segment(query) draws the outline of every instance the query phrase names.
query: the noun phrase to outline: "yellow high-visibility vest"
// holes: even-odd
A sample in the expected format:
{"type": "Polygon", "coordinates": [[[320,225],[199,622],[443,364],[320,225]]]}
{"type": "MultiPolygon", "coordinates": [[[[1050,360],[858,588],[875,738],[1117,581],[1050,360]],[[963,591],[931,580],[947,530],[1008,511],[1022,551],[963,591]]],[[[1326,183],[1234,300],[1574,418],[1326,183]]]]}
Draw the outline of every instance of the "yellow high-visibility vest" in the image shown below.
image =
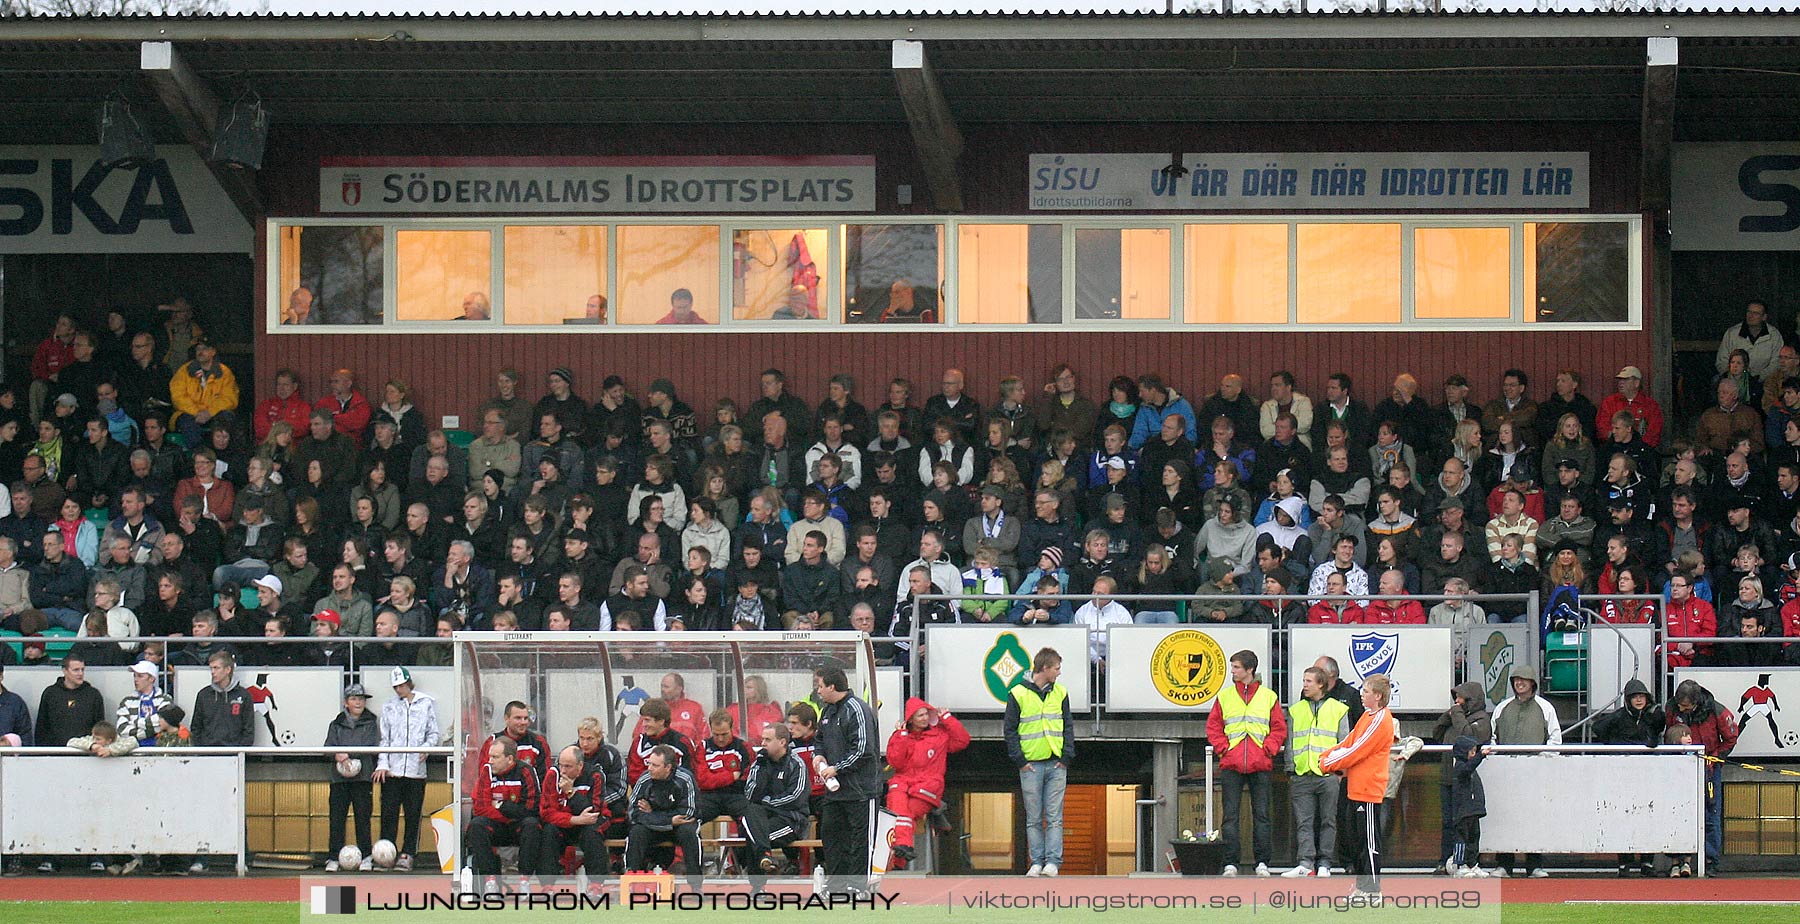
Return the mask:
{"type": "Polygon", "coordinates": [[[1021,683],[1011,688],[1011,695],[1019,707],[1018,734],[1023,755],[1029,762],[1058,758],[1062,755],[1064,730],[1063,709],[1067,696],[1066,690],[1059,684],[1053,684],[1047,696],[1041,696],[1027,684],[1021,683]]]}
{"type": "Polygon", "coordinates": [[[1339,725],[1348,713],[1348,706],[1339,700],[1327,697],[1316,704],[1303,698],[1295,703],[1291,709],[1289,732],[1296,774],[1322,776],[1323,772],[1319,765],[1320,755],[1339,744],[1338,731],[1339,725]]]}
{"type": "Polygon", "coordinates": [[[1260,686],[1247,705],[1239,696],[1235,685],[1229,687],[1216,698],[1215,707],[1222,709],[1224,732],[1228,740],[1228,748],[1234,748],[1247,735],[1257,747],[1261,747],[1270,730],[1270,716],[1279,706],[1277,697],[1266,684],[1260,686]]]}

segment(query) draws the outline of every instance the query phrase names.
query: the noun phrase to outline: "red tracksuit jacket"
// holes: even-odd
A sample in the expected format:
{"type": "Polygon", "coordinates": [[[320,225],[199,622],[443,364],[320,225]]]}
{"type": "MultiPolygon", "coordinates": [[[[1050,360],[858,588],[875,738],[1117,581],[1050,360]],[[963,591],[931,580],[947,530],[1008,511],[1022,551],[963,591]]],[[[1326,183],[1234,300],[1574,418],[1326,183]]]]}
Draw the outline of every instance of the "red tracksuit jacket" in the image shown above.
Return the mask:
{"type": "Polygon", "coordinates": [[[886,760],[896,773],[889,783],[889,790],[898,789],[933,805],[942,805],[948,756],[969,746],[971,739],[966,729],[954,715],[937,710],[921,698],[908,698],[904,715],[909,717],[921,709],[929,710],[935,719],[922,733],[900,728],[892,733],[887,745],[886,760]]]}

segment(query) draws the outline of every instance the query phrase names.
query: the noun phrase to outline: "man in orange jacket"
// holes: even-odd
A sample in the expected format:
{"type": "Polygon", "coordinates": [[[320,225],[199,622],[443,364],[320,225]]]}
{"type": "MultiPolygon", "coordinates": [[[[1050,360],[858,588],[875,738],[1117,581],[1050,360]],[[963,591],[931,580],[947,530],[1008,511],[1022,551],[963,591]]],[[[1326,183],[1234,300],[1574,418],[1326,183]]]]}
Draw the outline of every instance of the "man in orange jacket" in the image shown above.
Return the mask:
{"type": "MultiPolygon", "coordinates": [[[[1261,684],[1256,675],[1258,659],[1253,651],[1242,650],[1230,656],[1229,669],[1232,685],[1219,693],[1207,721],[1207,739],[1220,757],[1224,806],[1221,834],[1233,861],[1241,850],[1238,826],[1243,788],[1250,788],[1253,818],[1253,846],[1257,876],[1269,876],[1272,856],[1272,831],[1270,815],[1270,773],[1288,735],[1284,712],[1274,691],[1261,684]]],[[[1237,876],[1236,863],[1228,863],[1222,871],[1225,876],[1237,876]]]]}
{"type": "Polygon", "coordinates": [[[1390,682],[1386,675],[1378,674],[1365,679],[1362,689],[1362,702],[1366,710],[1347,739],[1325,754],[1321,761],[1321,769],[1346,776],[1345,794],[1352,807],[1352,824],[1339,834],[1349,841],[1357,882],[1351,898],[1380,899],[1380,857],[1381,809],[1389,777],[1389,753],[1395,737],[1395,723],[1388,708],[1391,692],[1390,682]]]}

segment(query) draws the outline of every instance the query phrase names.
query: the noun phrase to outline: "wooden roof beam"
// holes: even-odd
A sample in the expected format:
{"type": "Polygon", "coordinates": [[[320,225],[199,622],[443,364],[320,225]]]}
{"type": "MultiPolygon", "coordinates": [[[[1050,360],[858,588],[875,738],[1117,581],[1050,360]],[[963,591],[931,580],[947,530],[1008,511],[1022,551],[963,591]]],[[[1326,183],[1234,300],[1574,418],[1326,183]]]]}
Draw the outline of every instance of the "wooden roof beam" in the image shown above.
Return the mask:
{"type": "Polygon", "coordinates": [[[170,42],[146,41],[140,47],[140,68],[187,141],[194,147],[236,207],[253,226],[262,217],[264,210],[252,171],[214,162],[211,157],[220,110],[219,100],[208,84],[191,68],[170,42]]]}
{"type": "Polygon", "coordinates": [[[924,43],[910,40],[894,40],[892,49],[895,80],[914,142],[916,153],[937,209],[951,213],[963,211],[963,200],[957,163],[964,148],[963,138],[946,101],[935,73],[926,59],[924,43]]]}

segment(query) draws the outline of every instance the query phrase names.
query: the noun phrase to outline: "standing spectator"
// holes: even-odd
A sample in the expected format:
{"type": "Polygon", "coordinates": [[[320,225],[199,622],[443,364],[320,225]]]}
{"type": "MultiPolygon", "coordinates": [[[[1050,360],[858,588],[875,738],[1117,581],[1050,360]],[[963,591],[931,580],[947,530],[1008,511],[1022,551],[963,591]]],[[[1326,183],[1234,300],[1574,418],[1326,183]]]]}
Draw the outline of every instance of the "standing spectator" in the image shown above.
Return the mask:
{"type": "Polygon", "coordinates": [[[34,739],[45,746],[52,746],[89,733],[95,725],[106,720],[106,707],[101,693],[85,680],[86,663],[80,658],[72,654],[64,658],[60,679],[44,689],[40,699],[34,732],[34,739]]]}
{"type": "Polygon", "coordinates": [[[1075,755],[1074,730],[1066,689],[1057,682],[1062,672],[1062,656],[1049,647],[1039,649],[1033,657],[1030,678],[1011,687],[1003,719],[1003,732],[1008,754],[1019,771],[1024,806],[1030,868],[1027,877],[1056,876],[1063,858],[1063,809],[1068,767],[1075,755]]]}
{"type": "Polygon", "coordinates": [[[182,364],[174,373],[170,381],[171,400],[175,411],[172,426],[189,447],[201,447],[205,429],[217,419],[229,426],[240,399],[239,387],[231,368],[218,361],[216,347],[203,337],[193,342],[193,361],[182,364]]]}
{"type": "Polygon", "coordinates": [[[823,844],[825,874],[832,877],[850,877],[859,882],[867,875],[870,827],[875,813],[874,802],[882,789],[881,768],[875,710],[850,690],[850,682],[841,668],[827,667],[814,670],[814,693],[822,704],[818,737],[817,773],[826,786],[821,815],[820,833],[823,844]]]}
{"type": "MultiPolygon", "coordinates": [[[[1689,729],[1693,742],[1704,746],[1706,757],[1725,758],[1734,749],[1738,736],[1738,729],[1731,710],[1716,701],[1708,689],[1691,679],[1679,683],[1667,709],[1669,726],[1683,725],[1689,729]]],[[[1706,766],[1706,787],[1705,841],[1707,876],[1718,877],[1723,847],[1723,764],[1709,761],[1706,766]]]]}
{"type": "MultiPolygon", "coordinates": [[[[1601,716],[1594,726],[1600,744],[1656,747],[1662,740],[1668,719],[1665,710],[1655,704],[1646,685],[1635,677],[1625,684],[1620,707],[1601,716]]],[[[1646,879],[1654,874],[1654,854],[1618,854],[1618,876],[1625,879],[1634,864],[1646,879]]]]}
{"type": "Polygon", "coordinates": [[[1348,707],[1339,700],[1324,697],[1325,672],[1317,667],[1306,668],[1302,682],[1302,699],[1290,706],[1288,725],[1291,735],[1288,751],[1290,797],[1293,806],[1298,865],[1281,875],[1285,878],[1331,875],[1331,864],[1336,851],[1336,825],[1341,783],[1337,776],[1324,773],[1319,764],[1320,758],[1349,736],[1350,727],[1348,707]]]}
{"type": "Polygon", "coordinates": [[[1391,687],[1387,675],[1377,674],[1365,679],[1361,696],[1364,712],[1345,741],[1321,758],[1321,769],[1345,775],[1345,792],[1353,812],[1353,820],[1345,835],[1353,854],[1353,866],[1358,878],[1351,898],[1376,898],[1380,897],[1382,808],[1389,775],[1389,752],[1395,737],[1396,723],[1388,709],[1391,687]]]}
{"type": "MultiPolygon", "coordinates": [[[[423,801],[427,777],[425,755],[413,753],[381,753],[372,780],[382,785],[381,828],[382,837],[396,844],[400,851],[396,869],[410,871],[417,851],[423,801]],[[406,818],[404,830],[398,825],[403,810],[406,818]]],[[[395,696],[382,705],[380,746],[411,748],[437,746],[441,738],[435,700],[428,694],[416,690],[409,671],[398,665],[389,674],[395,696]]]]}
{"type": "MultiPolygon", "coordinates": [[[[1537,674],[1529,665],[1517,664],[1510,674],[1514,697],[1502,702],[1493,715],[1494,742],[1499,745],[1562,745],[1561,729],[1554,709],[1550,703],[1538,694],[1537,674]]],[[[1542,854],[1526,853],[1525,868],[1532,878],[1545,878],[1549,875],[1542,865],[1542,854]]],[[[1513,868],[1516,855],[1509,853],[1497,854],[1496,860],[1502,875],[1511,875],[1519,871],[1513,868]]]]}
{"type": "MultiPolygon", "coordinates": [[[[1437,720],[1431,734],[1436,744],[1453,744],[1465,737],[1484,746],[1493,740],[1492,724],[1486,709],[1486,693],[1480,681],[1468,681],[1451,688],[1453,703],[1437,720]]],[[[1459,838],[1459,816],[1457,811],[1453,777],[1440,778],[1440,802],[1442,810],[1440,851],[1444,854],[1444,861],[1434,872],[1440,871],[1454,875],[1463,865],[1479,867],[1475,857],[1457,858],[1455,851],[1459,838]]]]}
{"type": "Polygon", "coordinates": [[[489,743],[485,772],[478,772],[471,801],[473,816],[465,833],[465,845],[474,874],[480,877],[484,893],[495,893],[501,867],[495,847],[509,845],[518,847],[519,892],[529,895],[540,852],[540,780],[533,767],[518,760],[516,745],[508,738],[496,738],[489,743]]]}
{"type": "Polygon", "coordinates": [[[1455,739],[1452,745],[1451,783],[1445,787],[1451,795],[1445,806],[1445,816],[1454,819],[1454,840],[1451,856],[1445,866],[1455,866],[1455,875],[1465,878],[1487,878],[1489,874],[1479,866],[1480,819],[1486,815],[1485,791],[1477,769],[1487,753],[1474,737],[1465,735],[1455,739]]]}
{"type": "Polygon", "coordinates": [[[1726,373],[1730,355],[1737,350],[1744,350],[1748,357],[1747,370],[1750,377],[1759,381],[1767,378],[1776,367],[1777,358],[1785,343],[1781,332],[1767,323],[1767,307],[1762,301],[1752,301],[1747,304],[1743,323],[1727,329],[1722,335],[1715,357],[1716,372],[1726,373]]]}
{"type": "Polygon", "coordinates": [[[1611,433],[1613,416],[1621,412],[1629,413],[1634,421],[1634,430],[1646,445],[1653,449],[1660,446],[1663,432],[1664,418],[1662,408],[1651,396],[1640,393],[1643,374],[1637,366],[1629,365],[1622,368],[1615,377],[1618,391],[1602,400],[1596,418],[1596,429],[1611,433]]]}
{"type": "Polygon", "coordinates": [[[892,846],[893,854],[900,862],[890,868],[902,868],[914,859],[914,828],[918,821],[943,805],[948,756],[968,748],[971,738],[961,722],[947,710],[938,710],[919,697],[907,699],[905,715],[890,737],[886,749],[886,761],[896,771],[887,787],[886,806],[897,817],[892,846]]]}
{"type": "Polygon", "coordinates": [[[1221,833],[1229,854],[1222,875],[1235,877],[1242,848],[1239,824],[1244,789],[1249,788],[1253,814],[1252,841],[1257,876],[1271,876],[1269,865],[1273,855],[1270,810],[1270,771],[1287,738],[1287,724],[1275,692],[1262,683],[1256,672],[1259,660],[1252,651],[1240,650],[1229,658],[1231,687],[1221,692],[1207,719],[1207,739],[1220,757],[1224,811],[1221,833]]]}
{"type": "MultiPolygon", "coordinates": [[[[333,770],[330,776],[328,861],[325,866],[325,872],[340,872],[337,858],[346,841],[346,816],[354,813],[357,841],[363,860],[358,869],[365,871],[372,868],[372,820],[373,776],[376,754],[333,754],[333,770]]],[[[380,719],[367,709],[368,694],[360,683],[351,683],[343,692],[343,710],[328,725],[324,747],[375,747],[381,744],[380,719]]]]}

